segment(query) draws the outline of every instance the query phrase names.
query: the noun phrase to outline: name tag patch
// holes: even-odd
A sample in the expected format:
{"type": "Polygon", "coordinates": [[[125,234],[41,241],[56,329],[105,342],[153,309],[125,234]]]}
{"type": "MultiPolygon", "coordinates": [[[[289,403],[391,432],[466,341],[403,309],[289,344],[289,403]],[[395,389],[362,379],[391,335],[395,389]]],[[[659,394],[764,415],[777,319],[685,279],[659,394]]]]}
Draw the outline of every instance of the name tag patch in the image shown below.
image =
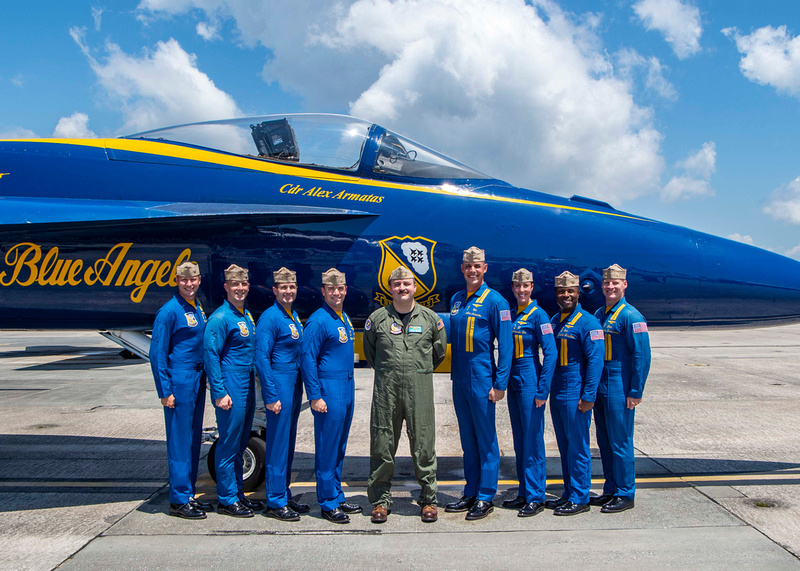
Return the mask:
{"type": "Polygon", "coordinates": [[[422,326],[409,326],[408,328],[408,332],[411,333],[422,333],[422,326]]]}

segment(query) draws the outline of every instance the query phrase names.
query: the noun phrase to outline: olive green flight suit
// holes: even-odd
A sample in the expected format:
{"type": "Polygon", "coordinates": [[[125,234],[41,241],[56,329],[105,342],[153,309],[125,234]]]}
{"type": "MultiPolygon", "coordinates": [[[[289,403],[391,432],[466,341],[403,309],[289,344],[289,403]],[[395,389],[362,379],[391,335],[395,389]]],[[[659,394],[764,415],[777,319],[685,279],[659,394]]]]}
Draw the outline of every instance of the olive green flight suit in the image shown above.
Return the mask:
{"type": "Polygon", "coordinates": [[[394,471],[394,462],[404,418],[406,426],[416,477],[421,486],[419,505],[436,504],[437,485],[436,481],[435,424],[432,371],[445,359],[447,342],[443,322],[435,312],[416,303],[405,326],[392,304],[374,311],[365,325],[364,350],[367,361],[375,370],[371,416],[370,463],[370,475],[367,487],[369,501],[374,505],[391,506],[391,481],[394,471]]]}

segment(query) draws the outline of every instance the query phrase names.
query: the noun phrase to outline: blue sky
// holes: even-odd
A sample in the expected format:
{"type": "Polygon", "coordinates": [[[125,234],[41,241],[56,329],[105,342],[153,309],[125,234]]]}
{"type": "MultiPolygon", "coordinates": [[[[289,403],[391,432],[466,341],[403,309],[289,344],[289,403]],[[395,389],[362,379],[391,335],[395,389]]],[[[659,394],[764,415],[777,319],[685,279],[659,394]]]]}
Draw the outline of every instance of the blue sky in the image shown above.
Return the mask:
{"type": "Polygon", "coordinates": [[[375,0],[315,1],[230,0],[42,1],[34,4],[6,3],[0,25],[0,137],[112,136],[184,122],[283,112],[344,112],[380,123],[492,175],[524,187],[562,195],[580,194],[605,200],[623,210],[742,241],[800,259],[800,12],[795,1],[693,0],[375,0]]]}

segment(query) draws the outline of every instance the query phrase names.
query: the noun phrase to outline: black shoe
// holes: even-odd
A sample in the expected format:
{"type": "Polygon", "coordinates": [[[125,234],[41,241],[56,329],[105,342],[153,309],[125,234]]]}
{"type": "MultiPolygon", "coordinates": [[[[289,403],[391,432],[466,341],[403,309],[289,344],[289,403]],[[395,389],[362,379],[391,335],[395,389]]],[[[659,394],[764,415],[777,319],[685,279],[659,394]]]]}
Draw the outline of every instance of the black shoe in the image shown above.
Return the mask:
{"type": "Polygon", "coordinates": [[[249,518],[254,516],[254,511],[246,506],[242,502],[238,501],[232,504],[228,505],[220,503],[218,506],[218,513],[224,515],[241,518],[249,518]]]}
{"type": "Polygon", "coordinates": [[[547,509],[552,509],[554,510],[565,505],[568,501],[567,498],[561,497],[554,500],[549,500],[545,501],[544,506],[547,509]]]}
{"type": "Polygon", "coordinates": [[[493,503],[488,501],[477,500],[469,510],[465,518],[467,520],[477,520],[485,517],[493,511],[493,503]]]}
{"type": "Polygon", "coordinates": [[[616,513],[624,511],[630,509],[634,508],[634,500],[621,497],[614,497],[612,500],[601,507],[601,513],[616,513]]]}
{"type": "Polygon", "coordinates": [[[204,519],[207,517],[204,511],[195,508],[190,503],[182,504],[178,504],[170,503],[169,510],[169,515],[186,519],[204,519]]]}
{"type": "Polygon", "coordinates": [[[519,509],[524,507],[527,503],[526,498],[521,496],[517,496],[516,498],[512,499],[505,500],[501,503],[503,508],[514,509],[519,509]]]}
{"type": "Polygon", "coordinates": [[[613,494],[602,494],[602,495],[590,497],[589,501],[589,505],[594,506],[603,506],[614,498],[613,494]]]}
{"type": "Polygon", "coordinates": [[[299,503],[292,499],[288,499],[288,507],[299,514],[304,514],[310,512],[310,506],[307,504],[299,503]]]}
{"type": "Polygon", "coordinates": [[[339,508],[335,508],[334,510],[328,511],[322,511],[322,517],[334,523],[341,524],[345,524],[350,523],[350,519],[348,515],[339,508]]]}
{"type": "Polygon", "coordinates": [[[260,511],[264,510],[265,506],[264,502],[256,500],[254,501],[249,499],[245,497],[240,499],[239,502],[246,507],[254,511],[260,511]]]}
{"type": "Polygon", "coordinates": [[[287,506],[284,506],[280,508],[266,508],[263,514],[281,521],[291,522],[300,521],[300,515],[296,512],[287,506]]]}
{"type": "Polygon", "coordinates": [[[363,509],[361,505],[345,502],[341,502],[339,505],[339,509],[346,514],[350,514],[361,513],[363,509]]]}
{"type": "Polygon", "coordinates": [[[589,504],[577,504],[568,501],[568,502],[554,510],[554,515],[561,516],[571,516],[590,511],[590,507],[589,504]]]}
{"type": "Polygon", "coordinates": [[[194,498],[189,500],[189,504],[196,509],[206,512],[213,510],[213,504],[205,502],[201,502],[194,498]]]}
{"type": "Polygon", "coordinates": [[[518,513],[518,517],[531,517],[536,515],[540,513],[544,510],[544,503],[540,502],[530,502],[521,508],[518,513]]]}
{"type": "Polygon", "coordinates": [[[476,497],[463,496],[459,501],[448,504],[446,504],[445,508],[445,512],[454,513],[464,512],[469,510],[473,506],[476,501],[476,497]]]}

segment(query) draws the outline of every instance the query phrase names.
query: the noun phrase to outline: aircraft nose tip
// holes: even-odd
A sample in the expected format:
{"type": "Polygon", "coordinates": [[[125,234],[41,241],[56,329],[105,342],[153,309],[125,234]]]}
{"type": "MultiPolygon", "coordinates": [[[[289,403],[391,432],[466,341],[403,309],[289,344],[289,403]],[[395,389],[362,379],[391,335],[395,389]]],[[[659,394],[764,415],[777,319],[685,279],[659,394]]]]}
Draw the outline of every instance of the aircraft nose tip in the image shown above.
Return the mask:
{"type": "Polygon", "coordinates": [[[800,321],[800,262],[753,246],[702,234],[697,238],[700,257],[700,289],[695,323],[702,325],[737,325],[780,324],[800,321]]]}

